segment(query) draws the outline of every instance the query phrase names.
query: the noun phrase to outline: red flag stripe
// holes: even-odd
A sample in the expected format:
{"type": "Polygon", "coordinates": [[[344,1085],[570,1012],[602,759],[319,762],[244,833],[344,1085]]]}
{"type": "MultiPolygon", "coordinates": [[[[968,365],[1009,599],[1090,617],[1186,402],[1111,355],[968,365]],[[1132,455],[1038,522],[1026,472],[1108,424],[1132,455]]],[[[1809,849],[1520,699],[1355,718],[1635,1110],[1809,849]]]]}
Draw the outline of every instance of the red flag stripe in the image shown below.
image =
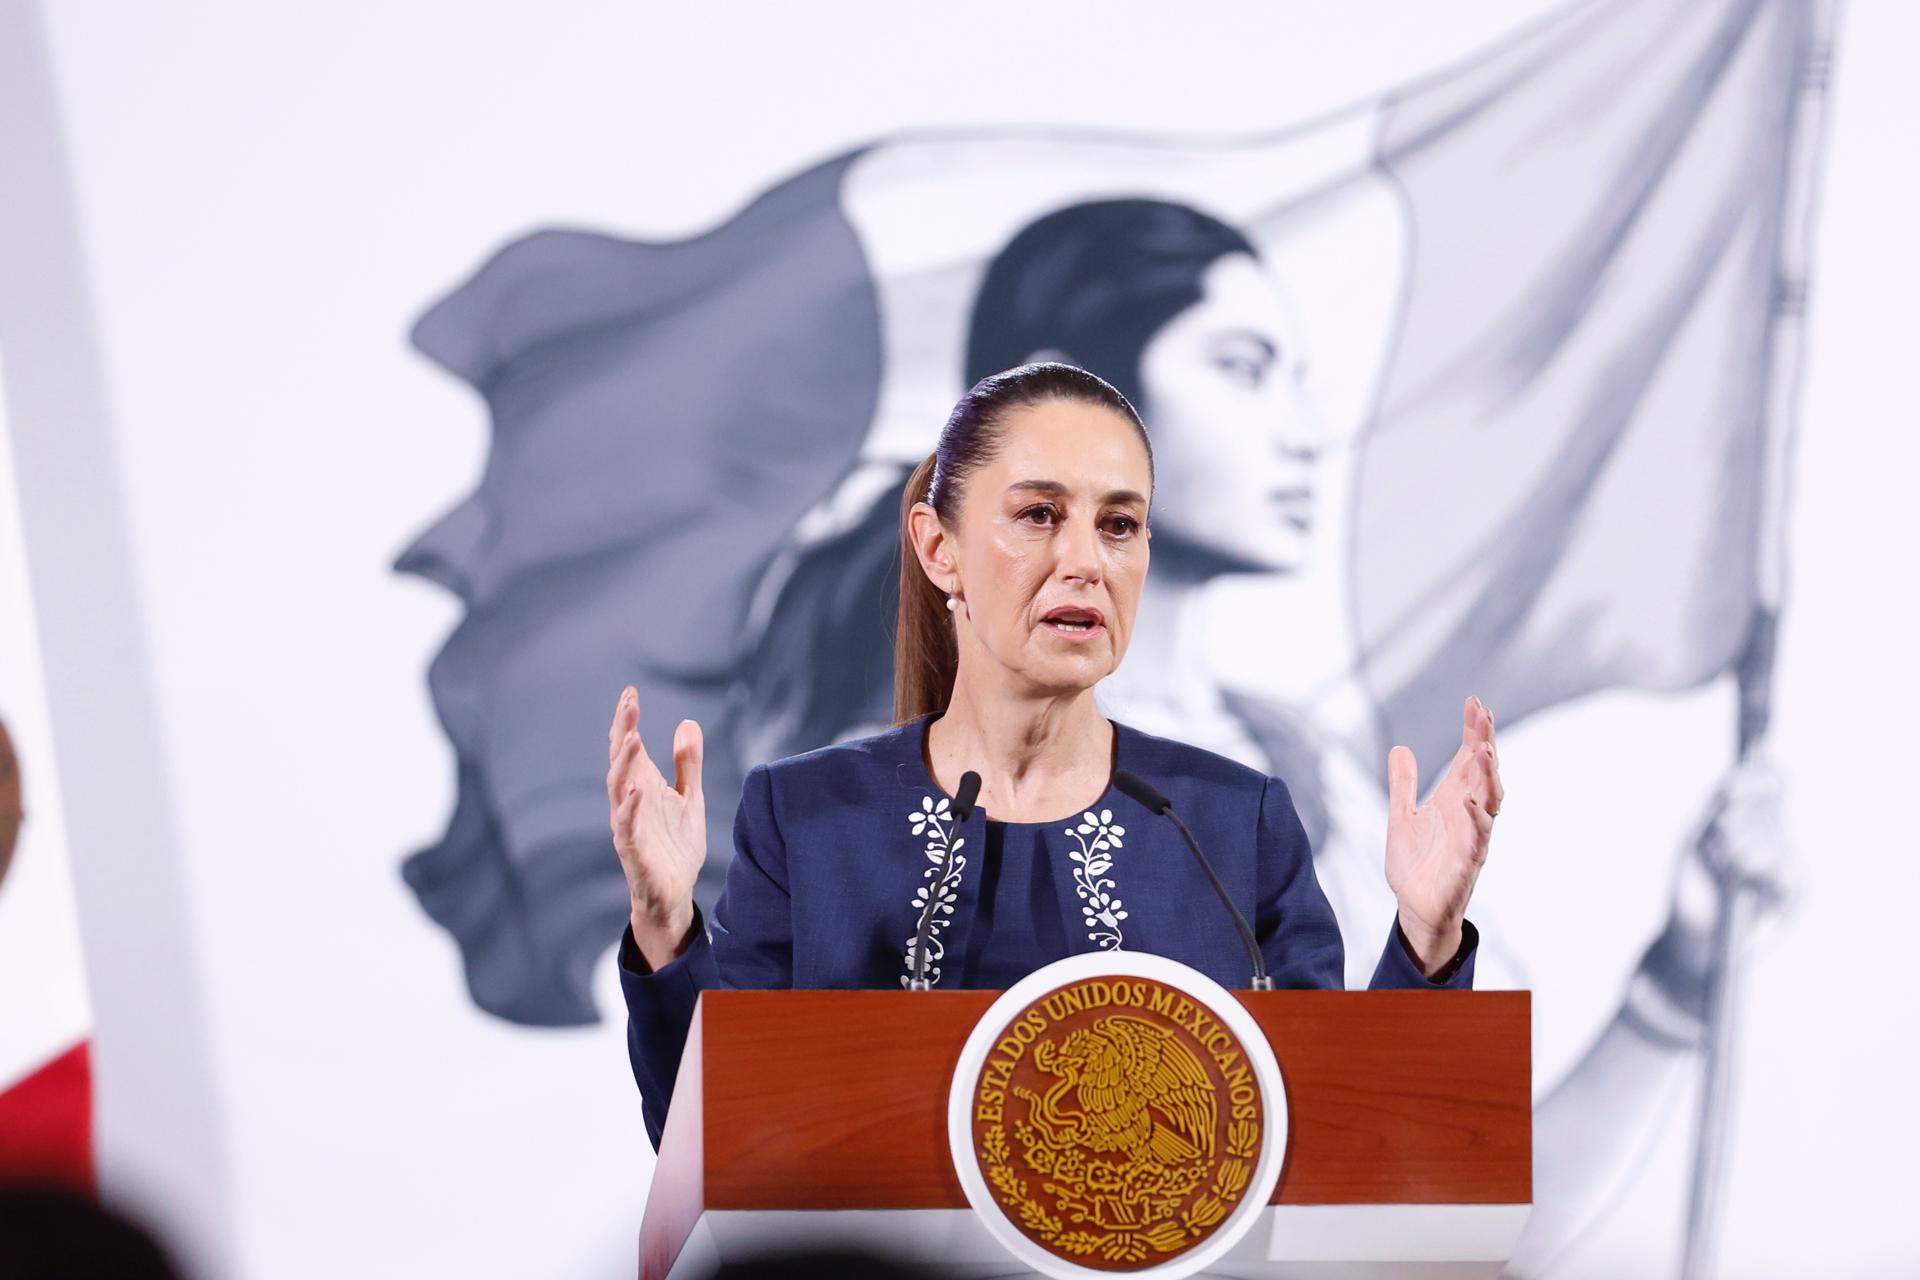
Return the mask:
{"type": "Polygon", "coordinates": [[[83,1039],[0,1093],[0,1182],[54,1183],[92,1194],[95,1189],[92,1144],[91,1076],[88,1041],[83,1039]]]}

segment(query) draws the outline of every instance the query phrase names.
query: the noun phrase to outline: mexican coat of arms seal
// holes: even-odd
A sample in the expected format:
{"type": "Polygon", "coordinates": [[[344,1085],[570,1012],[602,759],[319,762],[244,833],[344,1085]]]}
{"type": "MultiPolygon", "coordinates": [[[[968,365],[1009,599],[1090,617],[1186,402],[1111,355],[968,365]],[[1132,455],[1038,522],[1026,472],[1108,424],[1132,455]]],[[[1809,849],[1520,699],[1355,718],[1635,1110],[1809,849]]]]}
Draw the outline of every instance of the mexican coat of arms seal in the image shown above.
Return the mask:
{"type": "Polygon", "coordinates": [[[1002,996],[975,1027],[950,1091],[949,1131],[957,1170],[976,1210],[1016,1257],[1046,1273],[1063,1277],[1150,1270],[1158,1277],[1190,1274],[1226,1254],[1272,1195],[1287,1131],[1284,1096],[1272,1051],[1239,1003],[1202,974],[1164,958],[1123,953],[1072,957],[1042,969],[1002,996]]]}

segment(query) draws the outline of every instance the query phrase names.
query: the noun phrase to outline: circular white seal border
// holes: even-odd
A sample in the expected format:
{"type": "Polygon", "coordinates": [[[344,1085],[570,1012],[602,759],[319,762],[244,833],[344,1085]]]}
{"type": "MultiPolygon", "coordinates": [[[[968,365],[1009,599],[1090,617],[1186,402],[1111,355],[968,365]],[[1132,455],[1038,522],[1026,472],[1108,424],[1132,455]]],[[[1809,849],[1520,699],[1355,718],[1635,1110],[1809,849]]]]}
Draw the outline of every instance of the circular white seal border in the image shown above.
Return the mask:
{"type": "Polygon", "coordinates": [[[958,1059],[948,1094],[948,1133],[951,1158],[969,1203],[994,1236],[1020,1263],[1060,1280],[1129,1275],[1171,1280],[1195,1274],[1219,1261],[1245,1235],[1272,1197],[1288,1143],[1288,1107],[1282,1073],[1264,1034],[1239,1000],[1205,974],[1171,959],[1145,953],[1119,951],[1078,954],[1041,967],[1004,992],[977,1021],[958,1059]],[[1180,990],[1227,1027],[1245,1048],[1260,1090],[1264,1118],[1262,1148],[1249,1184],[1235,1208],[1204,1243],[1168,1261],[1131,1271],[1102,1270],[1066,1261],[1026,1237],[1007,1217],[983,1176],[974,1147],[972,1097],[986,1058],[1015,1014],[1050,991],[1090,978],[1146,978],[1180,990]]]}

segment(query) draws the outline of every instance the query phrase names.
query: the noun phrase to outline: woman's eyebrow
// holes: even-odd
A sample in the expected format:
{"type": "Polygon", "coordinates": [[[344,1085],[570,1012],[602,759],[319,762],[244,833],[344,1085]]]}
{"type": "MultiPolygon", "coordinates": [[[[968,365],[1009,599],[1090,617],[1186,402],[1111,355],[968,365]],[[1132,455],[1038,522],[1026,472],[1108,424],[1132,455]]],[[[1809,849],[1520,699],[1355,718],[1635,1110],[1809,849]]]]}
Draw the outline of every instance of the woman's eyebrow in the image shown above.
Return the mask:
{"type": "MultiPolygon", "coordinates": [[[[1008,485],[1009,491],[1027,491],[1054,497],[1064,497],[1072,495],[1070,488],[1061,482],[1049,480],[1022,480],[1008,485]]],[[[1130,489],[1116,489],[1108,492],[1101,501],[1105,504],[1147,503],[1146,497],[1138,492],[1130,489]]]]}

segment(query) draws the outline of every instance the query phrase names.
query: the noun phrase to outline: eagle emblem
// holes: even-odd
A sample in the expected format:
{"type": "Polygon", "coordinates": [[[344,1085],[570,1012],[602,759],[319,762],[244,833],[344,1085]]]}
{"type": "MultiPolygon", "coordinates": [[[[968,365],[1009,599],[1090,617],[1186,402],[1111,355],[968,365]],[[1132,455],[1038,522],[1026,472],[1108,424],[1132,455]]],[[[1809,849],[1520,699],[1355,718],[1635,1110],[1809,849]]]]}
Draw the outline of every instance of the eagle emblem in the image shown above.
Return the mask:
{"type": "Polygon", "coordinates": [[[1100,1155],[1118,1152],[1135,1162],[1174,1166],[1214,1155],[1217,1108],[1214,1087],[1193,1051],[1179,1042],[1172,1030],[1137,1016],[1111,1015],[1069,1035],[1057,1046],[1049,1041],[1035,1046],[1035,1066],[1058,1081],[1041,1097],[1024,1088],[1016,1091],[1032,1103],[1028,1119],[1044,1143],[1057,1150],[1082,1149],[1100,1155]]]}
{"type": "Polygon", "coordinates": [[[1201,1244],[1230,1215],[1247,1187],[1261,1146],[1262,1118],[1244,1049],[1219,1021],[1174,989],[1152,981],[1118,982],[1094,980],[1060,988],[1035,1001],[1016,1018],[985,1061],[976,1090],[975,1151],[991,1192],[1025,1236],[1060,1258],[1105,1270],[1128,1270],[1162,1263],[1201,1244]]]}

